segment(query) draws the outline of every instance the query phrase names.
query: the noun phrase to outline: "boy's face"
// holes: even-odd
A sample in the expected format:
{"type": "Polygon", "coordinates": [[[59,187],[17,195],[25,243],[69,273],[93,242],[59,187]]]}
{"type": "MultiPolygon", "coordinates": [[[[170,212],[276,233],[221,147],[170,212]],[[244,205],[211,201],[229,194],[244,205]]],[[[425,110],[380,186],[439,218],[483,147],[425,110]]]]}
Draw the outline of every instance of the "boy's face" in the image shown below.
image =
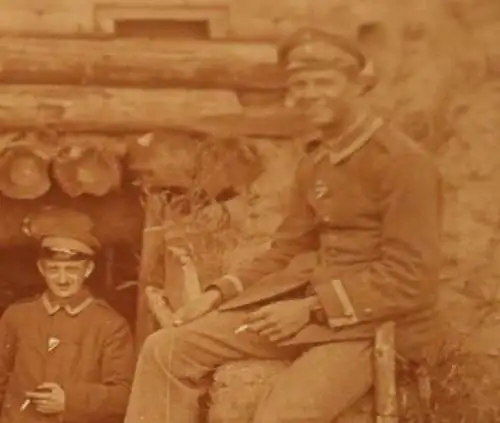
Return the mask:
{"type": "Polygon", "coordinates": [[[347,76],[344,72],[336,69],[307,69],[295,72],[289,77],[287,87],[287,103],[303,112],[315,125],[320,126],[330,125],[338,123],[345,115],[348,110],[349,106],[355,95],[354,91],[355,85],[347,76]]]}
{"type": "Polygon", "coordinates": [[[38,268],[45,280],[48,288],[54,295],[60,298],[70,298],[79,292],[82,288],[84,281],[92,271],[94,266],[93,262],[87,260],[77,261],[60,261],[47,259],[43,259],[38,262],[38,268]]]}

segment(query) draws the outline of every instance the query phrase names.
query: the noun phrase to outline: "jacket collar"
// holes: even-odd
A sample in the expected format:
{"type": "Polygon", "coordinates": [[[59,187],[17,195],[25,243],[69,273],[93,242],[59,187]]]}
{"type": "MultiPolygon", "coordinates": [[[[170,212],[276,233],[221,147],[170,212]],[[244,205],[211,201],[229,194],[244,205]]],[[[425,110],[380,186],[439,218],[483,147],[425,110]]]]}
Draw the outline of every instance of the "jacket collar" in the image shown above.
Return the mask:
{"type": "Polygon", "coordinates": [[[323,140],[319,143],[319,146],[314,156],[314,162],[317,163],[327,157],[331,163],[335,165],[341,162],[363,147],[372,137],[375,133],[383,124],[383,119],[369,114],[364,114],[359,117],[351,126],[346,128],[344,132],[338,136],[330,140],[326,139],[322,135],[323,140]]]}
{"type": "Polygon", "coordinates": [[[88,289],[83,289],[74,296],[68,299],[62,299],[56,296],[49,291],[44,292],[41,298],[43,306],[49,315],[53,315],[62,309],[70,316],[75,316],[81,313],[85,309],[95,300],[88,289]]]}

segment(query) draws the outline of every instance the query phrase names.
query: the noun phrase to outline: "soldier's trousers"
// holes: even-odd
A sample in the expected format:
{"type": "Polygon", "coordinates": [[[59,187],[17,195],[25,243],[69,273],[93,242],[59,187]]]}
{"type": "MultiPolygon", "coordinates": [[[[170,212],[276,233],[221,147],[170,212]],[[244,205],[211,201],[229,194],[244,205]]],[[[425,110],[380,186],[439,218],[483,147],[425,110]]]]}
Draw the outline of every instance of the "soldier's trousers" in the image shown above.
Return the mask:
{"type": "Polygon", "coordinates": [[[201,319],[184,326],[159,330],[146,339],[139,358],[125,423],[199,423],[198,401],[210,385],[210,376],[218,366],[231,361],[248,358],[273,359],[295,359],[292,365],[280,375],[267,395],[261,402],[254,418],[254,423],[330,423],[334,418],[368,392],[372,385],[372,345],[367,341],[359,341],[323,344],[318,346],[278,347],[256,334],[244,332],[235,335],[234,330],[243,323],[246,314],[242,312],[212,312],[201,319]]]}

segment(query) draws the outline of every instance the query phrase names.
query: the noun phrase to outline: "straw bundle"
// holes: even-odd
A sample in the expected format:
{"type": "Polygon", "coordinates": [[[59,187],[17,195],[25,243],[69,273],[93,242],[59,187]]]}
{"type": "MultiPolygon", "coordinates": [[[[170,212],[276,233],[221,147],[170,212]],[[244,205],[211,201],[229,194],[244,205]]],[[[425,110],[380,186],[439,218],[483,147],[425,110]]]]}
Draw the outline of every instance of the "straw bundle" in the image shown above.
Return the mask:
{"type": "MultiPolygon", "coordinates": [[[[210,392],[210,400],[208,414],[208,423],[253,423],[253,418],[259,401],[272,385],[274,378],[288,367],[289,363],[277,360],[244,360],[223,365],[217,369],[213,377],[213,382],[210,392]]],[[[423,423],[423,417],[415,380],[409,380],[408,374],[400,378],[399,395],[399,414],[401,423],[423,423]]],[[[374,397],[371,391],[351,408],[347,410],[332,423],[374,423],[374,397]]]]}
{"type": "Polygon", "coordinates": [[[210,397],[211,401],[208,418],[208,423],[251,423],[258,403],[261,398],[270,387],[274,377],[287,368],[288,363],[276,360],[245,360],[223,365],[215,372],[213,384],[210,391],[210,397]]]}
{"type": "MultiPolygon", "coordinates": [[[[277,360],[243,360],[221,366],[214,374],[212,386],[210,392],[210,405],[208,413],[208,423],[253,423],[253,419],[258,403],[272,385],[273,379],[288,367],[289,363],[277,360]]],[[[334,422],[336,423],[373,423],[373,403],[372,396],[368,395],[352,408],[347,411],[334,422]]]]}

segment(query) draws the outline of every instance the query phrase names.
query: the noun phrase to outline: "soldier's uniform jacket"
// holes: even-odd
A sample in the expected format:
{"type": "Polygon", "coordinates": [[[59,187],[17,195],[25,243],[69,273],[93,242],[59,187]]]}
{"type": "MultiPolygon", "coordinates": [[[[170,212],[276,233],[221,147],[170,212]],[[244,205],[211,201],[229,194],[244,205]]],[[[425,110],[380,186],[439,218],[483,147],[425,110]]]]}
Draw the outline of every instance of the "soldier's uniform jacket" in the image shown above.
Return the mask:
{"type": "Polygon", "coordinates": [[[228,275],[214,283],[222,291],[225,302],[221,310],[234,309],[276,299],[299,288],[317,295],[322,306],[323,319],[317,319],[286,343],[319,343],[370,337],[379,323],[388,319],[397,321],[397,341],[401,353],[410,356],[430,343],[435,332],[436,305],[440,260],[441,203],[441,178],[432,158],[414,142],[382,120],[367,117],[333,144],[320,143],[319,147],[303,159],[298,167],[288,214],[277,231],[270,249],[234,275],[228,275]]]}
{"type": "Polygon", "coordinates": [[[68,302],[61,302],[48,293],[10,306],[0,320],[0,402],[2,406],[1,423],[52,422],[104,422],[113,421],[125,412],[134,370],[134,359],[131,334],[125,320],[103,301],[93,298],[85,289],[68,302]],[[19,410],[25,400],[25,391],[32,391],[43,382],[55,382],[63,388],[66,398],[66,409],[62,416],[46,416],[37,412],[32,404],[23,411],[19,410]]]}

